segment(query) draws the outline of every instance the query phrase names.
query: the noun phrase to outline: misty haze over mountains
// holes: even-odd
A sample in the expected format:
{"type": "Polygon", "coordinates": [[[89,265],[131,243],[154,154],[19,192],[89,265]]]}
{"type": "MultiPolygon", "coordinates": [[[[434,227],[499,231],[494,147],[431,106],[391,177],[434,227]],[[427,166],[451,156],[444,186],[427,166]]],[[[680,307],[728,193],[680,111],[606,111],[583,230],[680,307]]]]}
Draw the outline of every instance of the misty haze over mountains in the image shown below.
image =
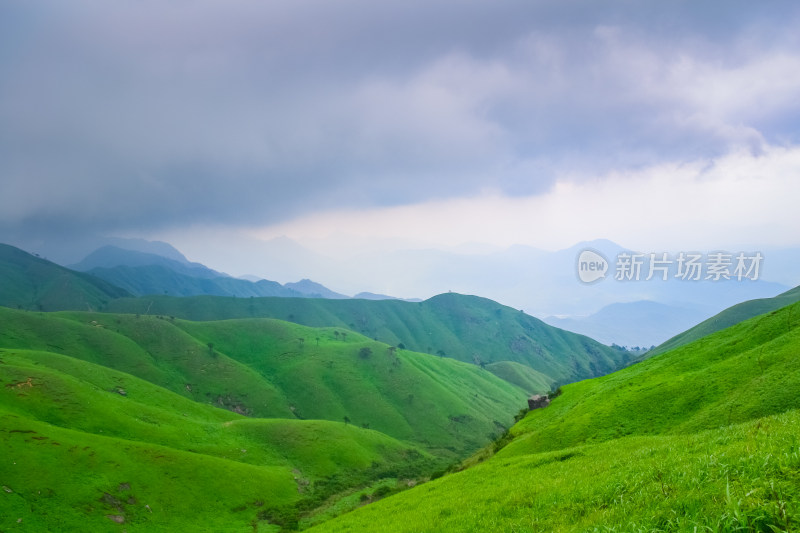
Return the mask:
{"type": "Polygon", "coordinates": [[[421,297],[425,298],[447,291],[484,296],[543,319],[550,324],[595,338],[606,344],[649,347],[660,343],[724,309],[745,300],[774,296],[788,289],[791,283],[793,260],[800,255],[798,250],[766,252],[758,280],[701,281],[661,280],[618,281],[614,279],[613,260],[618,254],[632,252],[611,241],[599,240],[577,244],[567,249],[549,252],[521,245],[499,250],[479,245],[463,246],[451,251],[427,249],[397,250],[385,253],[358,254],[339,260],[319,254],[286,237],[264,242],[252,252],[263,258],[268,279],[253,275],[236,278],[198,263],[193,263],[168,243],[119,239],[94,251],[70,268],[96,275],[135,294],[143,294],[306,297],[378,299],[421,297]],[[604,280],[591,284],[580,283],[576,275],[576,260],[580,251],[588,248],[598,251],[613,263],[604,280]],[[301,279],[301,281],[281,283],[272,280],[301,279]],[[787,284],[770,280],[786,280],[787,284]]]}

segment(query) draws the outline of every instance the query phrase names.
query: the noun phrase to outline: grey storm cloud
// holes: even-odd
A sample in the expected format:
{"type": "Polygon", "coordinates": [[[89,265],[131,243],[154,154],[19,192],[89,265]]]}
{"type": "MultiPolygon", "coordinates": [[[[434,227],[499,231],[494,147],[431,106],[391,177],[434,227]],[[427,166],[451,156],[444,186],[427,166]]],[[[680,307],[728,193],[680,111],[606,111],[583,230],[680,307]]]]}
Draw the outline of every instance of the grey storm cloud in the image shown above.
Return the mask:
{"type": "Polygon", "coordinates": [[[797,143],[800,74],[799,10],[794,2],[663,2],[464,1],[404,2],[330,1],[60,2],[9,1],[0,5],[0,229],[154,229],[192,223],[265,224],[324,208],[391,205],[473,194],[489,187],[515,196],[545,191],[560,174],[589,175],[666,161],[712,157],[743,145],[756,152],[766,143],[797,143]]]}

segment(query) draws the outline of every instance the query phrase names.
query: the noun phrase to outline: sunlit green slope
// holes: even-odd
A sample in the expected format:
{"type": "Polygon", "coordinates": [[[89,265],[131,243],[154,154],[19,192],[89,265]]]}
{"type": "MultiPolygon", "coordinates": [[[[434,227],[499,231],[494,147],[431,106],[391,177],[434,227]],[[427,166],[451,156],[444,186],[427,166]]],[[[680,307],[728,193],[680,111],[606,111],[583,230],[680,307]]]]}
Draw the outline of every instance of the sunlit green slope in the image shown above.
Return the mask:
{"type": "Polygon", "coordinates": [[[383,434],[339,422],[249,418],[189,400],[138,378],[84,361],[53,353],[4,349],[0,351],[0,446],[4,460],[0,466],[0,478],[7,489],[0,498],[0,517],[23,519],[25,530],[85,530],[84,520],[95,530],[108,530],[113,520],[123,520],[129,530],[181,529],[246,531],[254,524],[268,525],[274,512],[309,508],[343,488],[361,485],[381,478],[421,474],[436,463],[428,454],[383,434]]]}
{"type": "Polygon", "coordinates": [[[768,314],[759,316],[607,376],[563,387],[564,393],[546,409],[531,413],[513,429],[513,434],[521,436],[503,452],[545,451],[632,434],[684,433],[735,423],[800,407],[800,304],[794,304],[768,314]]]}
{"type": "MultiPolygon", "coordinates": [[[[375,301],[359,299],[279,298],[232,298],[209,296],[178,298],[163,296],[124,298],[129,293],[98,278],[69,270],[10,246],[0,244],[0,305],[18,309],[46,311],[63,310],[98,310],[145,316],[175,317],[192,320],[215,320],[239,318],[274,318],[313,327],[333,327],[349,330],[396,347],[450,358],[484,367],[501,368],[500,374],[515,377],[514,384],[535,387],[527,393],[546,392],[551,386],[605,374],[628,364],[631,360],[627,352],[612,349],[586,337],[552,327],[528,315],[485,298],[447,293],[416,303],[394,300],[375,301]],[[536,371],[538,378],[531,380],[503,365],[495,365],[509,361],[519,363],[536,371]]],[[[148,273],[134,269],[127,271],[126,286],[136,286],[138,291],[148,283],[148,273]]],[[[217,283],[235,283],[241,280],[220,278],[217,283]]],[[[210,281],[201,277],[194,280],[202,284],[210,281]]],[[[265,288],[271,282],[259,282],[265,288]]],[[[182,289],[170,293],[188,293],[182,289]]]]}
{"type": "Polygon", "coordinates": [[[212,320],[253,317],[270,317],[316,327],[326,326],[344,328],[391,345],[456,359],[472,364],[487,365],[503,361],[512,361],[525,365],[548,377],[547,387],[532,392],[546,391],[552,383],[564,383],[608,373],[625,365],[629,361],[627,352],[615,350],[586,337],[552,327],[533,317],[485,298],[449,293],[417,303],[397,301],[260,298],[227,298],[207,296],[180,298],[157,296],[138,299],[118,299],[108,309],[115,312],[164,315],[196,320],[212,320]]]}
{"type": "Polygon", "coordinates": [[[608,376],[562,387],[563,393],[547,408],[531,412],[512,429],[513,441],[484,463],[366,507],[322,525],[313,531],[390,531],[395,532],[494,531],[796,531],[800,522],[800,303],[754,318],[608,376]]]}
{"type": "Polygon", "coordinates": [[[196,323],[146,316],[76,313],[32,313],[0,308],[0,347],[55,352],[99,364],[140,378],[191,400],[221,407],[250,416],[331,420],[376,429],[394,437],[422,445],[440,455],[460,456],[485,444],[513,422],[513,415],[525,402],[525,392],[474,365],[393,348],[345,330],[312,328],[269,319],[257,319],[196,323]]]}
{"type": "Polygon", "coordinates": [[[796,531],[800,523],[800,451],[797,436],[800,432],[800,412],[796,410],[728,427],[691,434],[622,438],[598,444],[505,458],[498,456],[467,470],[447,476],[367,506],[307,531],[316,532],[439,533],[480,531],[526,533],[545,532],[675,532],[796,531]]]}
{"type": "Polygon", "coordinates": [[[773,311],[796,302],[800,301],[800,287],[796,287],[772,298],[765,298],[746,301],[733,306],[706,320],[684,332],[668,340],[646,355],[650,357],[688,343],[758,315],[773,311]]]}

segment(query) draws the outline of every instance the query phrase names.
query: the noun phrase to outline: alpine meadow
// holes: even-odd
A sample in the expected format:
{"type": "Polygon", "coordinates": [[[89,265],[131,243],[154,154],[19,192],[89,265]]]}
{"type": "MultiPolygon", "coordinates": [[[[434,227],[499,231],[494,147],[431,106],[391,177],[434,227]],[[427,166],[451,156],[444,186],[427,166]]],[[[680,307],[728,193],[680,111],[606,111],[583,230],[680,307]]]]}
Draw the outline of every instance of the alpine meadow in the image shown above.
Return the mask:
{"type": "Polygon", "coordinates": [[[125,2],[4,0],[0,5],[0,533],[799,533],[800,529],[800,40],[800,3],[790,0],[710,2],[629,2],[624,0],[370,1],[276,0],[125,2]]]}

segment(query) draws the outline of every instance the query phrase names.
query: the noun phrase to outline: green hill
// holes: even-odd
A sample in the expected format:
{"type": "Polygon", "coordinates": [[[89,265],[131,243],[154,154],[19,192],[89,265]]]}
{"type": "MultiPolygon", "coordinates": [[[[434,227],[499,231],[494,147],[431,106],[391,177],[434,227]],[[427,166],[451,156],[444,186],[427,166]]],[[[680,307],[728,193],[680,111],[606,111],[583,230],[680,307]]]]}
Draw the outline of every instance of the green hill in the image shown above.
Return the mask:
{"type": "Polygon", "coordinates": [[[598,343],[589,338],[552,327],[524,313],[484,298],[448,293],[420,302],[386,300],[256,297],[281,287],[271,282],[254,283],[228,278],[207,279],[213,271],[200,269],[205,274],[196,276],[174,270],[170,265],[180,265],[190,274],[201,267],[161,258],[164,264],[145,265],[153,255],[108,248],[103,256],[83,266],[111,264],[122,254],[134,265],[110,268],[97,266],[95,271],[135,293],[158,292],[156,296],[132,298],[126,290],[87,274],[74,272],[6,245],[0,245],[0,274],[4,275],[0,290],[0,304],[11,308],[41,310],[99,310],[119,313],[176,317],[191,320],[209,321],[238,318],[274,318],[308,326],[344,328],[389,345],[450,358],[500,371],[497,375],[514,376],[512,383],[536,388],[526,392],[544,392],[554,385],[605,374],[630,363],[629,354],[598,343]],[[213,296],[172,297],[161,295],[167,285],[174,294],[194,294],[198,291],[237,295],[242,289],[236,284],[245,284],[252,289],[249,298],[213,296]],[[534,369],[537,378],[521,380],[518,372],[496,364],[511,361],[534,369]]]}
{"type": "Polygon", "coordinates": [[[383,301],[261,298],[223,298],[207,296],[180,298],[157,296],[138,299],[119,299],[109,306],[113,312],[167,315],[198,321],[254,317],[272,317],[310,326],[346,328],[390,345],[452,358],[469,363],[487,365],[503,361],[513,361],[527,366],[548,377],[550,383],[564,383],[608,373],[627,364],[629,355],[582,336],[552,327],[533,317],[485,298],[448,293],[418,303],[390,300],[383,301]]]}
{"type": "Polygon", "coordinates": [[[3,493],[0,497],[0,528],[5,531],[177,531],[189,526],[194,531],[251,531],[265,505],[288,506],[298,501],[297,487],[289,470],[277,467],[259,467],[159,446],[94,435],[54,426],[8,413],[0,409],[3,431],[0,447],[3,459],[0,469],[3,493]]]}
{"type": "Polygon", "coordinates": [[[389,531],[394,532],[495,531],[796,531],[800,522],[800,362],[800,304],[795,304],[761,315],[605,377],[567,385],[549,407],[531,412],[510,431],[507,445],[485,462],[322,524],[313,531],[389,531]]]}
{"type": "Polygon", "coordinates": [[[49,311],[70,309],[91,310],[103,309],[112,299],[131,295],[128,292],[90,275],[72,271],[41,258],[32,255],[12,246],[0,244],[0,305],[13,308],[49,311]]]}
{"type": "Polygon", "coordinates": [[[190,399],[251,416],[344,421],[382,431],[391,436],[416,443],[445,456],[457,457],[481,446],[511,424],[513,414],[524,405],[525,392],[476,366],[390,347],[357,334],[331,328],[316,329],[270,319],[254,319],[199,323],[145,316],[74,312],[32,313],[0,308],[0,318],[5,326],[0,332],[0,347],[55,352],[125,372],[190,399]]]}
{"type": "Polygon", "coordinates": [[[790,304],[800,301],[800,286],[772,298],[749,300],[733,306],[706,320],[684,332],[671,338],[648,353],[646,356],[650,357],[688,343],[726,328],[755,316],[779,309],[790,304]]]}
{"type": "Polygon", "coordinates": [[[262,517],[265,526],[277,509],[284,514],[319,502],[339,489],[405,473],[416,476],[435,463],[425,452],[379,433],[336,422],[252,419],[192,401],[124,373],[54,353],[0,349],[0,416],[3,420],[2,455],[6,460],[0,466],[0,478],[7,489],[0,500],[0,527],[12,527],[11,519],[22,518],[27,530],[86,530],[86,520],[94,531],[110,528],[109,515],[122,518],[127,527],[136,530],[175,530],[194,523],[193,530],[247,530],[262,517]],[[141,508],[147,503],[152,513],[141,508]]]}
{"type": "Polygon", "coordinates": [[[231,277],[226,274],[212,270],[199,263],[190,263],[171,246],[166,252],[172,252],[169,257],[111,246],[103,246],[90,254],[80,262],[69,267],[82,272],[86,272],[124,289],[136,296],[165,294],[174,296],[210,295],[240,297],[254,296],[348,298],[308,279],[284,285],[270,280],[249,281],[231,277]]]}
{"type": "Polygon", "coordinates": [[[629,435],[687,433],[750,420],[800,407],[800,304],[793,305],[759,316],[604,377],[562,387],[563,393],[546,409],[533,412],[513,428],[512,433],[520,436],[505,452],[512,450],[545,451],[629,435]]]}
{"type": "Polygon", "coordinates": [[[29,531],[68,530],[191,531],[276,531],[319,522],[422,478],[486,444],[505,430],[525,400],[525,392],[477,366],[391,347],[346,330],[335,328],[312,328],[266,318],[197,323],[162,317],[80,312],[41,313],[0,308],[0,456],[9,460],[0,461],[0,530],[19,528],[29,531]]]}
{"type": "Polygon", "coordinates": [[[553,384],[553,380],[547,376],[525,365],[511,361],[499,361],[485,366],[486,370],[526,391],[532,391],[541,392],[550,390],[553,384]]]}
{"type": "Polygon", "coordinates": [[[89,272],[95,269],[111,269],[118,266],[136,267],[145,266],[161,266],[171,271],[188,277],[209,279],[222,277],[226,275],[210,269],[199,263],[191,263],[179,252],[170,246],[165,251],[170,257],[153,253],[121,248],[117,246],[107,245],[95,250],[78,263],[67,267],[71,269],[83,272],[89,272]]]}
{"type": "Polygon", "coordinates": [[[252,464],[278,464],[300,469],[304,474],[316,477],[326,477],[349,469],[366,468],[379,458],[378,449],[386,456],[408,452],[414,449],[376,431],[366,431],[344,423],[315,420],[254,419],[195,402],[127,374],[65,356],[46,352],[2,350],[4,388],[3,407],[9,412],[65,428],[121,439],[145,442],[252,464]],[[311,450],[316,456],[306,458],[308,444],[323,436],[344,449],[311,450]],[[332,450],[337,460],[323,454],[332,450]]]}
{"type": "Polygon", "coordinates": [[[120,265],[112,267],[101,267],[90,269],[88,273],[124,289],[134,295],[167,294],[173,296],[218,295],[216,296],[257,297],[271,296],[284,297],[305,297],[301,293],[283,286],[277,282],[265,280],[254,282],[228,277],[197,277],[184,274],[164,265],[146,265],[134,266],[120,265]]]}

